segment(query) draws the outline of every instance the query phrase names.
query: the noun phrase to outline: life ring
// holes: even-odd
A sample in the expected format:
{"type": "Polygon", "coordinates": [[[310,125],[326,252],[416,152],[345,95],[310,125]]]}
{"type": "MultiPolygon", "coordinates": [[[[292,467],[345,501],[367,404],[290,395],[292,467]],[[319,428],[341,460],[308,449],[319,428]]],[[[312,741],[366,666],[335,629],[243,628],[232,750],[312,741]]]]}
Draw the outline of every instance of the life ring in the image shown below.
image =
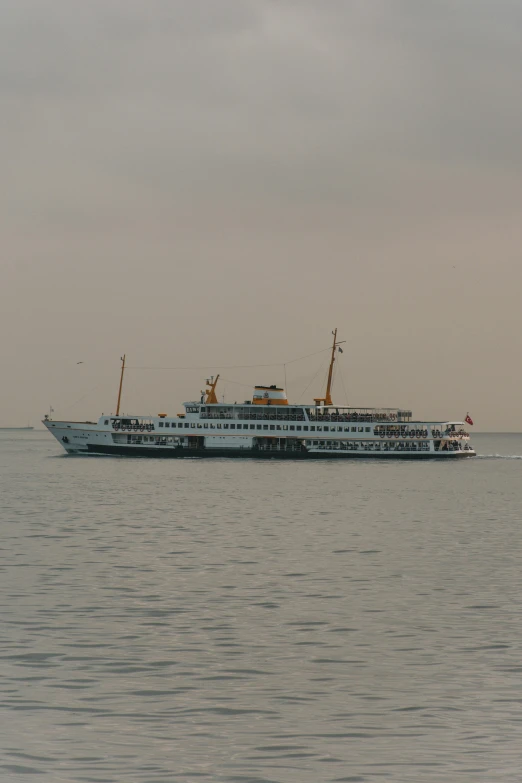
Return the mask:
{"type": "Polygon", "coordinates": [[[120,428],[118,423],[115,423],[113,427],[114,431],[118,431],[119,429],[120,428]]]}
{"type": "Polygon", "coordinates": [[[138,430],[138,425],[134,425],[133,428],[134,432],[137,432],[138,430]]]}
{"type": "Polygon", "coordinates": [[[126,431],[126,427],[125,425],[121,425],[121,429],[122,433],[124,431],[126,431]]]}
{"type": "Polygon", "coordinates": [[[415,435],[415,433],[412,429],[409,433],[410,438],[413,438],[415,435]]]}
{"type": "Polygon", "coordinates": [[[381,438],[384,438],[385,437],[385,433],[383,432],[381,432],[380,435],[381,438]]]}
{"type": "Polygon", "coordinates": [[[399,432],[396,431],[394,434],[394,437],[397,438],[399,437],[399,432]]]}
{"type": "Polygon", "coordinates": [[[142,433],[145,429],[145,427],[142,423],[142,425],[140,425],[140,431],[142,431],[142,433]]]}

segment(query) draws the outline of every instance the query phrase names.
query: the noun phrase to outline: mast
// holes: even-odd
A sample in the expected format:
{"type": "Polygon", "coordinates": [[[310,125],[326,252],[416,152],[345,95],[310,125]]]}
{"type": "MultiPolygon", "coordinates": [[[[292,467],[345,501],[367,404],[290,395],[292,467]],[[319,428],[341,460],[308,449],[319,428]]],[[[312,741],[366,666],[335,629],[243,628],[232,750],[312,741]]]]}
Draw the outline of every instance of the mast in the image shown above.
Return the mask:
{"type": "Polygon", "coordinates": [[[218,401],[215,390],[217,385],[217,383],[220,376],[219,373],[214,380],[212,375],[210,379],[206,380],[206,385],[210,387],[210,388],[206,390],[207,397],[205,401],[208,404],[217,404],[218,401]]]}
{"type": "Polygon", "coordinates": [[[337,327],[332,333],[333,337],[333,341],[331,357],[329,368],[327,384],[325,398],[313,398],[317,405],[322,402],[325,406],[329,406],[333,404],[331,395],[333,376],[333,370],[336,351],[337,347],[346,341],[337,341],[337,327]]]}
{"type": "Polygon", "coordinates": [[[120,406],[122,391],[123,381],[125,366],[126,355],[124,354],[121,358],[122,365],[120,379],[118,396],[116,412],[116,416],[119,416],[120,410],[120,406]]]}

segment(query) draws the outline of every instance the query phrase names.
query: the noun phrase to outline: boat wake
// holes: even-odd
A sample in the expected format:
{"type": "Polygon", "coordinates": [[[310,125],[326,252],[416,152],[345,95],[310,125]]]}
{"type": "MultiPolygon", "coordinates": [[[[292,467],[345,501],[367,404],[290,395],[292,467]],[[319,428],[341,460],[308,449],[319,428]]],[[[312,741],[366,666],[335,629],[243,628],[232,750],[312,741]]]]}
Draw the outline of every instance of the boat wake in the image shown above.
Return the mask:
{"type": "Polygon", "coordinates": [[[512,455],[490,454],[477,454],[476,457],[478,459],[509,459],[522,460],[522,455],[512,455]]]}

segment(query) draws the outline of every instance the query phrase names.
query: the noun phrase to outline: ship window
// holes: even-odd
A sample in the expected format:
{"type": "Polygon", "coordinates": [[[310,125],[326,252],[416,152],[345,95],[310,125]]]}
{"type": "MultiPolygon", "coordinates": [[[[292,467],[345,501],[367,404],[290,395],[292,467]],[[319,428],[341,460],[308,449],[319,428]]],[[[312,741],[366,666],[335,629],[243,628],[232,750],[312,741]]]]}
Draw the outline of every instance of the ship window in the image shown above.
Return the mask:
{"type": "Polygon", "coordinates": [[[313,445],[318,445],[319,443],[319,441],[315,440],[313,441],[313,445]]]}
{"type": "Polygon", "coordinates": [[[184,426],[185,428],[189,428],[189,424],[187,423],[185,423],[184,426]]]}
{"type": "Polygon", "coordinates": [[[295,431],[295,426],[291,425],[290,425],[289,429],[291,430],[289,431],[295,431]]]}
{"type": "Polygon", "coordinates": [[[366,427],[365,430],[366,432],[370,432],[370,427],[366,427]]]}
{"type": "Polygon", "coordinates": [[[276,425],[276,429],[279,430],[281,430],[281,425],[276,425]]]}
{"type": "Polygon", "coordinates": [[[164,425],[164,423],[163,422],[159,422],[159,427],[161,427],[161,429],[164,425]]]}
{"type": "Polygon", "coordinates": [[[364,430],[364,428],[363,427],[359,427],[358,430],[359,432],[363,432],[364,430]]]}
{"type": "MultiPolygon", "coordinates": [[[[308,426],[303,426],[303,431],[308,431],[308,426]]],[[[300,427],[297,428],[300,429],[300,427]]]]}
{"type": "Polygon", "coordinates": [[[354,432],[358,431],[357,430],[357,428],[355,427],[351,427],[351,431],[354,432]]]}
{"type": "Polygon", "coordinates": [[[235,429],[235,424],[230,424],[230,429],[235,429]]]}
{"type": "Polygon", "coordinates": [[[268,428],[268,425],[263,425],[263,430],[268,430],[269,426],[268,428]]]}
{"type": "Polygon", "coordinates": [[[107,420],[105,420],[104,423],[106,425],[108,425],[109,421],[107,420]]]}
{"type": "Polygon", "coordinates": [[[311,426],[310,429],[311,432],[315,432],[315,426],[311,426]]]}
{"type": "Polygon", "coordinates": [[[165,428],[169,428],[170,426],[169,422],[165,422],[165,428]]]}
{"type": "Polygon", "coordinates": [[[270,430],[274,430],[275,429],[275,425],[270,425],[270,430]]]}
{"type": "Polygon", "coordinates": [[[318,426],[316,427],[317,431],[322,431],[322,427],[318,426]]]}
{"type": "Polygon", "coordinates": [[[329,431],[329,427],[327,426],[325,426],[324,429],[324,431],[329,431]]]}
{"type": "Polygon", "coordinates": [[[223,427],[224,429],[228,429],[229,427],[229,425],[228,424],[224,424],[223,427]]]}

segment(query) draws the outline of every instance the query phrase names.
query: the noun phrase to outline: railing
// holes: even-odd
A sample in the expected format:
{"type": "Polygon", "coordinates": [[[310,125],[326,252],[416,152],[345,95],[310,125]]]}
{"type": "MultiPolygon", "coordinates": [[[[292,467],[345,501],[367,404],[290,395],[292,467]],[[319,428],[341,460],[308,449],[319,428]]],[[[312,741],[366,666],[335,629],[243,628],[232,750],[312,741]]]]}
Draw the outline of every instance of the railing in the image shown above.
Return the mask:
{"type": "Polygon", "coordinates": [[[289,421],[307,421],[304,415],[284,414],[247,414],[238,414],[236,417],[233,413],[227,414],[200,413],[200,419],[215,419],[220,420],[224,419],[229,420],[254,420],[259,421],[266,420],[289,421]]]}
{"type": "Polygon", "coordinates": [[[395,451],[418,452],[430,452],[429,442],[415,444],[408,442],[394,442],[392,446],[380,441],[366,444],[346,442],[328,445],[324,444],[308,445],[305,447],[301,444],[289,446],[283,444],[267,445],[260,444],[253,447],[258,451],[290,451],[294,452],[311,451],[351,451],[386,452],[395,451]]]}
{"type": "Polygon", "coordinates": [[[375,422],[379,423],[384,422],[391,422],[395,423],[400,422],[395,414],[317,414],[313,414],[308,417],[311,422],[353,422],[368,423],[375,422]]]}
{"type": "Polygon", "coordinates": [[[236,414],[232,413],[200,413],[200,419],[215,420],[232,420],[263,421],[271,420],[280,421],[291,421],[304,422],[309,421],[314,423],[331,422],[372,423],[391,423],[399,425],[403,424],[403,420],[395,414],[310,414],[307,418],[304,414],[275,413],[271,414],[251,412],[253,413],[246,413],[236,414]]]}
{"type": "Polygon", "coordinates": [[[300,445],[294,445],[290,446],[282,445],[264,445],[258,444],[253,447],[254,450],[259,451],[278,451],[297,452],[301,452],[306,450],[304,446],[300,445]]]}
{"type": "Polygon", "coordinates": [[[233,419],[235,418],[233,414],[232,413],[228,414],[200,413],[200,418],[203,419],[233,419]]]}
{"type": "Polygon", "coordinates": [[[337,450],[360,451],[409,451],[413,452],[418,451],[429,451],[429,443],[425,442],[416,444],[409,442],[395,442],[390,446],[386,443],[379,441],[360,444],[358,443],[345,443],[332,445],[318,444],[307,448],[333,451],[337,450]]]}
{"type": "Polygon", "coordinates": [[[439,452],[444,451],[473,451],[472,447],[468,444],[463,444],[459,443],[455,444],[448,441],[443,441],[440,445],[437,451],[439,452]]]}
{"type": "Polygon", "coordinates": [[[470,437],[469,433],[465,431],[437,430],[432,430],[432,438],[455,438],[470,437]]]}

